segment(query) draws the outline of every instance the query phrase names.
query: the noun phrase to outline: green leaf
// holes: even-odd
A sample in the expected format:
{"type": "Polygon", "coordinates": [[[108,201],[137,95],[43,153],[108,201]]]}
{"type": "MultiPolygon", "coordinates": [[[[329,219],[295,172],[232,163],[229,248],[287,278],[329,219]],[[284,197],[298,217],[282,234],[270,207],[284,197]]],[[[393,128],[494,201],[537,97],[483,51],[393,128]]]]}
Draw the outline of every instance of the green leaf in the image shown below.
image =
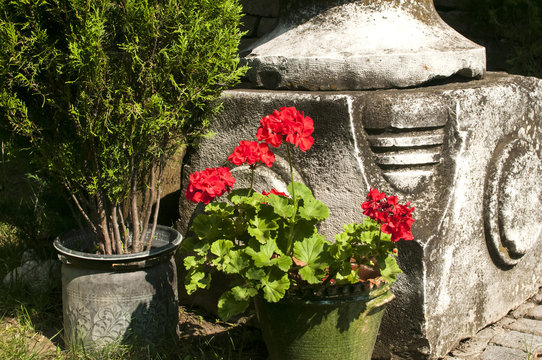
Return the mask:
{"type": "Polygon", "coordinates": [[[212,214],[199,214],[194,220],[191,229],[193,231],[202,239],[206,239],[212,241],[221,237],[222,235],[222,231],[221,227],[222,223],[222,219],[216,215],[212,214]]]}
{"type": "Polygon", "coordinates": [[[258,210],[261,206],[264,201],[264,197],[263,195],[252,190],[243,188],[244,189],[238,189],[234,190],[228,195],[228,199],[235,205],[246,205],[255,209],[258,210]]]}
{"type": "Polygon", "coordinates": [[[396,275],[402,273],[402,272],[397,263],[395,257],[389,255],[383,260],[378,258],[378,266],[379,264],[381,274],[385,281],[387,281],[390,285],[396,281],[396,275]]]}
{"type": "Polygon", "coordinates": [[[303,279],[311,284],[315,284],[320,282],[323,275],[322,269],[328,266],[327,262],[321,260],[324,254],[325,237],[324,237],[316,233],[311,237],[305,239],[301,242],[294,243],[294,255],[297,259],[306,263],[306,265],[299,270],[299,274],[303,277],[303,279]]]}
{"type": "Polygon", "coordinates": [[[222,320],[227,321],[233,316],[239,314],[243,312],[247,309],[250,302],[249,300],[238,300],[231,290],[221,295],[218,302],[218,314],[222,320]]]}
{"type": "Polygon", "coordinates": [[[185,279],[185,286],[186,290],[189,295],[195,292],[199,288],[206,288],[210,285],[211,279],[210,275],[203,272],[197,269],[192,268],[188,273],[185,279]]]}
{"type": "Polygon", "coordinates": [[[329,210],[327,206],[322,202],[318,200],[315,199],[311,200],[305,200],[303,204],[299,209],[299,213],[301,217],[308,220],[312,220],[323,221],[329,217],[329,210]]]}
{"type": "Polygon", "coordinates": [[[253,259],[255,266],[260,267],[269,266],[273,265],[272,259],[271,259],[274,253],[279,251],[275,241],[270,239],[266,244],[253,243],[254,246],[247,247],[245,250],[248,255],[253,259]]]}
{"type": "Polygon", "coordinates": [[[288,219],[294,216],[295,210],[294,206],[292,202],[289,198],[282,196],[271,194],[266,199],[267,203],[272,207],[274,212],[280,217],[288,219]]]}
{"type": "Polygon", "coordinates": [[[211,213],[222,217],[227,217],[233,215],[235,211],[234,207],[225,202],[212,202],[205,206],[205,212],[209,214],[211,213]]]}
{"type": "Polygon", "coordinates": [[[185,269],[188,270],[189,270],[200,265],[204,263],[204,258],[197,258],[194,256],[187,256],[183,261],[185,269]]]}
{"type": "Polygon", "coordinates": [[[235,286],[230,290],[234,297],[237,301],[242,301],[249,300],[253,297],[257,295],[258,291],[256,288],[243,286],[235,286]]]}
{"type": "Polygon", "coordinates": [[[246,257],[244,251],[240,250],[234,250],[229,253],[225,258],[223,269],[225,273],[234,274],[240,273],[243,270],[249,266],[249,261],[246,257]]]}
{"type": "Polygon", "coordinates": [[[264,278],[266,273],[264,273],[266,272],[262,269],[249,268],[246,273],[245,275],[247,279],[254,280],[260,280],[264,278]]]}
{"type": "Polygon", "coordinates": [[[298,259],[308,264],[313,263],[317,261],[321,255],[323,251],[325,242],[325,237],[315,232],[312,237],[306,238],[300,242],[296,242],[294,245],[294,256],[298,259]]]}
{"type": "Polygon", "coordinates": [[[288,274],[284,274],[280,279],[276,280],[270,281],[269,277],[262,279],[261,282],[263,286],[264,298],[269,302],[277,302],[283,298],[290,285],[290,282],[288,278],[288,274]]]}
{"type": "Polygon", "coordinates": [[[248,233],[261,243],[265,243],[270,237],[270,231],[278,229],[278,225],[275,221],[271,220],[271,221],[265,218],[261,218],[257,216],[249,221],[248,233]]]}
{"type": "Polygon", "coordinates": [[[285,272],[289,271],[290,267],[292,266],[293,262],[292,258],[290,256],[282,255],[273,259],[272,258],[272,263],[273,263],[278,266],[280,270],[285,272]]]}
{"type": "Polygon", "coordinates": [[[232,241],[228,240],[217,240],[212,243],[211,248],[211,253],[212,253],[220,258],[225,256],[229,253],[230,249],[234,247],[234,245],[232,241]]]}

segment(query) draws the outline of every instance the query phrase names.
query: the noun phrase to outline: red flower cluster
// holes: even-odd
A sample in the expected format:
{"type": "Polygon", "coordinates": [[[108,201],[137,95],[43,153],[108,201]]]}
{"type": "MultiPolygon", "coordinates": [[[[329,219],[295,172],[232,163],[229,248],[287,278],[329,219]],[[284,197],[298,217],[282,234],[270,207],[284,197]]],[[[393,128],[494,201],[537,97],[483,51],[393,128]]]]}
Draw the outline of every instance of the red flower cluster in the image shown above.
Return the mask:
{"type": "Polygon", "coordinates": [[[265,191],[262,191],[262,195],[267,196],[270,194],[278,195],[280,196],[289,197],[288,194],[279,191],[275,189],[271,189],[270,192],[265,191]]]}
{"type": "Polygon", "coordinates": [[[381,224],[381,231],[385,233],[391,234],[391,241],[396,242],[401,239],[406,240],[413,240],[413,236],[411,231],[411,227],[414,221],[412,214],[414,207],[409,207],[411,203],[399,204],[397,196],[392,196],[386,197],[386,193],[381,193],[376,189],[371,189],[367,197],[367,201],[363,202],[361,206],[365,215],[381,224]]]}
{"type": "Polygon", "coordinates": [[[234,184],[235,180],[227,167],[222,167],[218,168],[208,168],[200,172],[194,172],[189,177],[189,184],[185,195],[187,199],[195,203],[201,202],[207,204],[215,198],[221,196],[225,191],[230,191],[234,184]]]}
{"type": "Polygon", "coordinates": [[[266,116],[260,120],[260,127],[258,128],[256,136],[259,141],[264,141],[274,147],[279,147],[283,140],[296,146],[303,151],[309,150],[314,142],[314,138],[311,136],[314,130],[313,121],[310,117],[306,116],[295,109],[295,107],[282,107],[279,111],[275,110],[272,114],[266,116]]]}
{"type": "Polygon", "coordinates": [[[275,156],[269,149],[268,144],[264,143],[259,143],[256,141],[240,141],[240,145],[235,148],[233,153],[229,155],[228,160],[232,163],[236,165],[242,165],[245,161],[250,165],[256,164],[258,162],[263,162],[266,166],[271,167],[275,160],[275,156]]]}
{"type": "MultiPolygon", "coordinates": [[[[258,141],[240,141],[239,145],[234,149],[233,153],[228,156],[228,160],[235,165],[249,164],[253,171],[259,161],[267,166],[271,167],[275,160],[275,154],[270,151],[268,143],[277,148],[283,140],[296,146],[303,151],[309,150],[314,142],[312,135],[314,128],[312,119],[299,112],[293,107],[282,107],[279,111],[275,110],[271,115],[266,116],[260,120],[260,126],[257,131],[256,137],[258,141]],[[264,141],[264,143],[257,142],[264,141]]],[[[192,202],[202,202],[206,205],[215,198],[220,196],[226,191],[230,191],[235,181],[226,167],[215,169],[207,169],[201,172],[196,172],[190,175],[190,182],[185,195],[192,202]]],[[[270,193],[285,196],[289,195],[273,189],[270,193]]]]}

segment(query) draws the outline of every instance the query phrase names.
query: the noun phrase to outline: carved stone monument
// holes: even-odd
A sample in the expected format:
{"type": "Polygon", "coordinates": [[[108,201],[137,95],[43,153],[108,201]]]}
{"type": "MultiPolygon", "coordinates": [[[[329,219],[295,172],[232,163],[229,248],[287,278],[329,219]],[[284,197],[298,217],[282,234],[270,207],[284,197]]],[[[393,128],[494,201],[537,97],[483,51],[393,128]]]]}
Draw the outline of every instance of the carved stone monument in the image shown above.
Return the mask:
{"type": "MultiPolygon", "coordinates": [[[[207,167],[227,165],[225,160],[240,140],[253,137],[261,117],[282,106],[294,106],[313,118],[315,144],[308,153],[294,155],[296,178],[308,185],[318,198],[329,206],[331,215],[322,230],[330,239],[344,224],[362,219],[361,203],[370,187],[396,195],[415,206],[414,241],[400,243],[399,260],[403,272],[394,286],[395,300],[388,306],[374,354],[376,358],[420,359],[444,357],[460,341],[500,318],[535,293],[542,284],[542,216],[539,210],[542,204],[541,128],[542,124],[542,80],[499,73],[485,73],[483,49],[449,29],[438,17],[431,1],[381,0],[288,1],[275,32],[253,45],[246,53],[246,61],[253,67],[249,76],[252,88],[229,91],[224,95],[225,110],[215,125],[216,137],[206,140],[185,170],[185,174],[207,167]],[[432,79],[443,79],[437,83],[426,83],[432,79]],[[461,80],[453,74],[468,76],[461,80]]],[[[283,189],[289,178],[284,154],[279,152],[273,169],[259,168],[258,187],[283,189]]],[[[196,209],[182,199],[180,224],[187,224],[196,209]]]]}

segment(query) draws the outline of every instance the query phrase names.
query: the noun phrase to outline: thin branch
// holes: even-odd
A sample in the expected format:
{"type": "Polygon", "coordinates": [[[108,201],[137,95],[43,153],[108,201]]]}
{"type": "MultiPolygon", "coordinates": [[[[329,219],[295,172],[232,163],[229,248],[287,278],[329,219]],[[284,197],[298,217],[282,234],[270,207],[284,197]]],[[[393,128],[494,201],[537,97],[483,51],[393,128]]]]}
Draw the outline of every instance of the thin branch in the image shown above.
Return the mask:
{"type": "Polygon", "coordinates": [[[106,205],[104,202],[103,196],[99,190],[96,196],[97,202],[97,208],[100,222],[99,227],[101,231],[104,245],[105,254],[110,255],[112,254],[111,240],[109,232],[109,228],[107,218],[106,205]]]}
{"type": "Polygon", "coordinates": [[[118,210],[118,205],[117,207],[116,205],[112,207],[112,212],[111,225],[113,229],[114,239],[115,239],[114,243],[117,255],[118,254],[122,254],[123,250],[121,240],[121,236],[119,227],[119,223],[117,214],[118,210]]]}
{"type": "Polygon", "coordinates": [[[149,240],[146,245],[146,249],[147,251],[151,249],[152,245],[152,243],[156,230],[158,218],[159,209],[160,205],[160,196],[161,192],[159,187],[158,192],[158,196],[156,202],[153,219],[152,225],[152,229],[149,238],[149,240]]]}
{"type": "Polygon", "coordinates": [[[117,209],[120,220],[122,235],[123,240],[124,238],[124,245],[123,252],[126,253],[128,252],[128,248],[129,234],[127,230],[127,225],[125,222],[123,213],[121,208],[119,206],[117,209]]]}
{"type": "Polygon", "coordinates": [[[66,188],[71,197],[79,211],[90,226],[92,231],[96,233],[97,233],[97,229],[95,224],[94,223],[89,217],[87,213],[83,208],[80,203],[78,199],[75,195],[74,192],[71,191],[71,187],[65,182],[64,181],[64,185],[66,188]]]}
{"type": "MultiPolygon", "coordinates": [[[[154,161],[151,168],[150,176],[150,180],[149,197],[146,204],[141,205],[146,207],[143,214],[143,221],[144,221],[142,225],[143,229],[140,235],[141,239],[140,245],[141,243],[141,250],[147,238],[147,232],[150,219],[152,211],[152,207],[156,199],[156,166],[154,161]]],[[[148,240],[151,241],[151,239],[148,240]]]]}
{"type": "Polygon", "coordinates": [[[137,251],[136,249],[140,248],[139,241],[140,232],[139,225],[140,227],[138,215],[137,192],[137,175],[133,165],[134,160],[132,156],[131,163],[131,168],[132,178],[131,183],[131,197],[130,202],[131,208],[132,228],[132,251],[137,251]]]}

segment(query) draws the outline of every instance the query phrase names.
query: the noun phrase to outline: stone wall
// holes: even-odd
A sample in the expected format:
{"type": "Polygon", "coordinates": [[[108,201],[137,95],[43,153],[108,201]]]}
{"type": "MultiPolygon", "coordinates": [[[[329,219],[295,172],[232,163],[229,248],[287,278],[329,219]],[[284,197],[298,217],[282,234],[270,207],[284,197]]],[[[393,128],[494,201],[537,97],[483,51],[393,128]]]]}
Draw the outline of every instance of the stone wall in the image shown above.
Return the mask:
{"type": "Polygon", "coordinates": [[[244,25],[243,30],[247,32],[240,47],[242,50],[264,35],[270,32],[277,24],[280,11],[280,0],[240,0],[246,16],[243,19],[244,25]]]}

